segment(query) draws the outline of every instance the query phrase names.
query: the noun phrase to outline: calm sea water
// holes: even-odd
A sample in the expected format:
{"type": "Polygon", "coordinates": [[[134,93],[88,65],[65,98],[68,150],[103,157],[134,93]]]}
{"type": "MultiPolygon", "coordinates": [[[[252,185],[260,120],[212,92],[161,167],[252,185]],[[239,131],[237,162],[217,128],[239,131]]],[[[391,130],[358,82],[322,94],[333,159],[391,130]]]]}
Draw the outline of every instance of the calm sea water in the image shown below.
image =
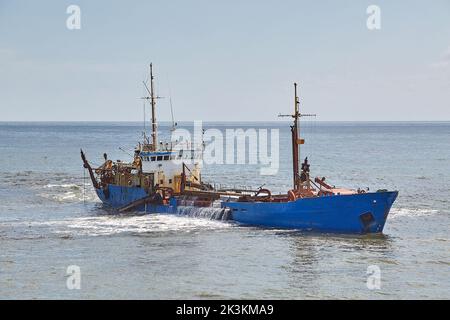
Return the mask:
{"type": "MultiPolygon", "coordinates": [[[[148,298],[236,298],[311,299],[348,298],[363,299],[424,298],[450,298],[450,123],[309,123],[303,129],[307,142],[301,154],[310,156],[312,175],[327,176],[331,184],[355,188],[368,186],[373,190],[382,188],[400,190],[382,236],[347,236],[328,234],[311,234],[294,231],[260,229],[202,218],[168,215],[115,214],[102,206],[84,176],[78,149],[83,148],[92,162],[101,164],[103,151],[115,159],[129,159],[128,155],[119,149],[131,150],[141,137],[142,125],[129,123],[0,123],[0,298],[69,298],[143,299],[148,298]],[[69,290],[66,285],[67,269],[71,265],[78,265],[81,271],[81,290],[69,290]],[[381,271],[381,289],[371,290],[367,288],[367,267],[377,265],[381,271]]],[[[280,129],[280,168],[276,176],[261,176],[257,165],[211,165],[204,169],[204,180],[231,185],[265,185],[275,191],[286,191],[291,185],[289,127],[284,123],[263,124],[224,123],[206,125],[221,129],[243,127],[280,129]]]]}

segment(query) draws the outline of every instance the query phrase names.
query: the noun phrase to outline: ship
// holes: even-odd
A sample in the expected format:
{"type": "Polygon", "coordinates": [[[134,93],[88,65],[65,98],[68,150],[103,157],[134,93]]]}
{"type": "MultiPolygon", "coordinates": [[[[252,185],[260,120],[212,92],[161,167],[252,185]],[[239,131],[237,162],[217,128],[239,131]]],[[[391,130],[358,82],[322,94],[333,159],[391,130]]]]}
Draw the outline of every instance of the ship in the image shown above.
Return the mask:
{"type": "Polygon", "coordinates": [[[292,188],[283,194],[274,194],[267,188],[259,187],[254,190],[229,188],[225,189],[218,188],[202,180],[201,171],[203,143],[197,145],[187,142],[183,148],[176,148],[173,141],[166,142],[158,141],[158,126],[156,118],[156,102],[159,97],[155,95],[153,67],[150,63],[150,89],[144,81],[144,86],[149,96],[142,97],[149,101],[151,106],[151,137],[144,136],[144,141],[138,143],[134,150],[133,161],[110,160],[104,152],[104,163],[94,169],[81,149],[82,164],[88,172],[96,193],[103,204],[119,212],[140,211],[147,213],[176,214],[197,209],[213,208],[216,218],[223,220],[230,220],[242,225],[270,228],[291,229],[315,232],[364,234],[375,233],[382,233],[391,208],[398,195],[398,191],[379,190],[370,192],[360,188],[356,189],[337,188],[329,183],[325,177],[310,177],[310,164],[307,157],[300,163],[300,148],[306,141],[300,137],[300,118],[312,115],[300,113],[297,86],[294,82],[294,113],[287,115],[279,115],[291,117],[294,123],[290,126],[292,149],[292,188]]]}

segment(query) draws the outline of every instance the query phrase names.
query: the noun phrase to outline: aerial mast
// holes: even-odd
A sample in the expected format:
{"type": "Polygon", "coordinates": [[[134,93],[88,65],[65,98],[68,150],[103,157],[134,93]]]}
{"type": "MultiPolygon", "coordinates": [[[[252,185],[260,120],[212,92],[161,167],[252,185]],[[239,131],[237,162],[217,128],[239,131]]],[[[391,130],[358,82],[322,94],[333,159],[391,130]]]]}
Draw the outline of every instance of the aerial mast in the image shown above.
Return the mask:
{"type": "Polygon", "coordinates": [[[297,83],[294,83],[294,114],[288,115],[284,115],[280,114],[279,117],[291,117],[295,120],[291,128],[292,145],[293,177],[293,189],[297,191],[300,187],[299,170],[299,144],[303,144],[304,140],[298,138],[299,134],[299,118],[302,116],[299,111],[299,99],[297,93],[297,83]]]}
{"type": "Polygon", "coordinates": [[[294,83],[294,113],[292,116],[294,119],[294,124],[291,128],[292,137],[293,159],[293,185],[295,190],[299,189],[299,184],[300,186],[299,179],[299,144],[304,143],[304,140],[299,140],[298,135],[299,137],[299,119],[300,115],[299,110],[299,99],[297,93],[297,83],[294,83]]]}
{"type": "Polygon", "coordinates": [[[154,95],[154,80],[152,68],[152,63],[150,63],[150,82],[151,80],[150,87],[150,94],[152,110],[152,138],[153,150],[156,151],[157,149],[157,130],[156,115],[155,111],[156,99],[154,95]]]}
{"type": "Polygon", "coordinates": [[[297,92],[297,83],[294,83],[294,114],[290,115],[278,115],[281,117],[291,117],[295,120],[292,126],[291,125],[292,145],[293,171],[293,186],[294,190],[300,189],[302,185],[299,173],[299,167],[300,149],[299,145],[304,144],[305,140],[299,137],[300,131],[300,123],[299,119],[303,116],[316,116],[313,114],[301,114],[299,110],[299,98],[297,92]]]}

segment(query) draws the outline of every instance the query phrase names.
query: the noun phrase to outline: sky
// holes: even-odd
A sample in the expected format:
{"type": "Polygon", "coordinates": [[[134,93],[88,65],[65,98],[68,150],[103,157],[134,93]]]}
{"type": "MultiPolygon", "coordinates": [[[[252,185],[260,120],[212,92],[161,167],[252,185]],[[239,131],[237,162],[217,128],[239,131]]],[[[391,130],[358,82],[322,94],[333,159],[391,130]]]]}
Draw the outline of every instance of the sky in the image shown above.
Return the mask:
{"type": "Polygon", "coordinates": [[[179,1],[102,1],[48,1],[0,0],[0,121],[143,121],[143,81],[148,78],[149,63],[153,61],[157,92],[163,99],[158,100],[158,120],[170,120],[170,96],[177,121],[276,121],[278,113],[290,113],[293,107],[293,82],[298,81],[302,112],[318,114],[317,120],[330,121],[450,121],[450,0],[420,1],[343,0],[339,1],[273,1],[269,0],[225,1],[203,0],[179,1]],[[81,29],[68,30],[66,23],[70,15],[66,11],[69,5],[79,5],[81,29]],[[370,30],[367,26],[367,7],[376,4],[380,9],[380,29],[370,30]]]}

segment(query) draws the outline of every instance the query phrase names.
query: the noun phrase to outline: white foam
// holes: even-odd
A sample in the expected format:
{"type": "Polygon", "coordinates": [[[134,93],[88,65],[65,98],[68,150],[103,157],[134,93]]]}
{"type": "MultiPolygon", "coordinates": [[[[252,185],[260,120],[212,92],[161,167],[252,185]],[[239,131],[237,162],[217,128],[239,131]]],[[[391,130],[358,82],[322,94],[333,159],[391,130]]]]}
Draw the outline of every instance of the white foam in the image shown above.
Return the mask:
{"type": "Polygon", "coordinates": [[[85,194],[82,190],[78,190],[80,191],[68,191],[64,192],[46,193],[39,193],[38,195],[41,197],[58,202],[64,203],[65,202],[80,202],[84,201],[93,202],[98,202],[97,195],[93,192],[89,192],[87,189],[85,194]]]}
{"type": "Polygon", "coordinates": [[[148,214],[140,216],[109,216],[81,217],[70,219],[44,221],[24,222],[17,223],[17,225],[26,225],[30,227],[51,227],[54,233],[63,234],[96,236],[117,234],[124,233],[140,233],[171,232],[175,231],[184,232],[190,232],[200,230],[213,230],[230,228],[231,224],[224,222],[200,218],[193,218],[169,214],[148,214]]]}
{"type": "Polygon", "coordinates": [[[43,187],[38,194],[38,196],[51,200],[62,203],[67,202],[80,202],[84,201],[93,202],[98,202],[99,200],[94,190],[91,185],[85,184],[84,186],[72,183],[65,183],[61,184],[48,184],[43,187]]]}
{"type": "Polygon", "coordinates": [[[427,216],[435,214],[440,211],[435,209],[415,208],[392,208],[390,212],[390,217],[392,218],[405,217],[414,217],[427,216]]]}
{"type": "Polygon", "coordinates": [[[141,233],[154,232],[183,231],[187,231],[211,229],[219,229],[228,228],[229,224],[221,222],[204,219],[182,217],[174,215],[156,214],[149,215],[128,217],[98,217],[94,218],[80,219],[69,224],[68,227],[89,235],[113,234],[125,232],[141,233]]]}
{"type": "Polygon", "coordinates": [[[81,189],[82,186],[80,186],[76,184],[48,184],[43,188],[66,188],[77,189],[81,189]]]}
{"type": "Polygon", "coordinates": [[[220,207],[220,201],[218,207],[217,205],[210,207],[205,207],[183,206],[177,206],[177,213],[180,215],[185,215],[190,217],[194,217],[205,218],[213,220],[229,220],[230,216],[229,209],[225,209],[220,207]]]}

